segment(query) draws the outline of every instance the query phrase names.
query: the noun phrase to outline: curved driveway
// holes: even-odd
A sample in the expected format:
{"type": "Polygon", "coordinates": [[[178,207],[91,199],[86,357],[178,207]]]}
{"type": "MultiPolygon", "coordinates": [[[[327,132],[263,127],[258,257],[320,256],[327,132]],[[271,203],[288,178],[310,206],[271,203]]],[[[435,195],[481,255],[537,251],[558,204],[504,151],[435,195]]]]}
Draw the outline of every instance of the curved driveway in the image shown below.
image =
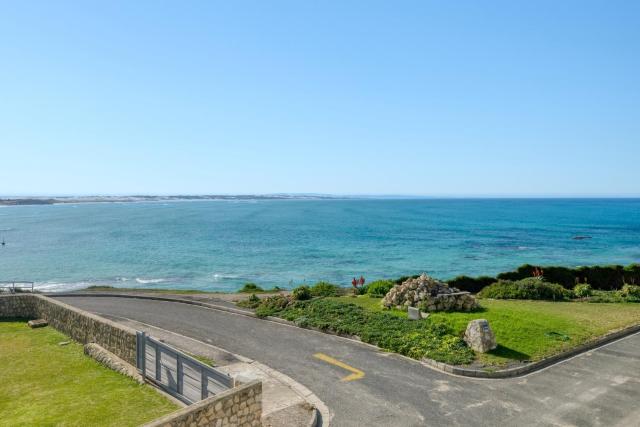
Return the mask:
{"type": "Polygon", "coordinates": [[[102,297],[58,297],[61,301],[94,313],[125,317],[156,326],[216,345],[232,352],[260,361],[290,376],[310,389],[327,404],[334,415],[332,424],[336,426],[574,426],[640,426],[640,335],[635,335],[525,377],[505,380],[485,380],[456,377],[430,369],[420,364],[395,355],[378,351],[370,346],[335,336],[201,307],[179,303],[137,299],[102,297]],[[339,380],[351,373],[313,356],[322,353],[364,372],[364,378],[347,382],[339,380]]]}

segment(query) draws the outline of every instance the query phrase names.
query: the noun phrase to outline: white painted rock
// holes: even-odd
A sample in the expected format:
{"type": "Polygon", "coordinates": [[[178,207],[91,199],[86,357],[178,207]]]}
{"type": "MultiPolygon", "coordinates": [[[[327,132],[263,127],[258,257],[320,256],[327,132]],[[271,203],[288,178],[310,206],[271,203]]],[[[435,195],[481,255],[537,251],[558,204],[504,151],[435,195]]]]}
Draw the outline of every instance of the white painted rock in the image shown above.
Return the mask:
{"type": "Polygon", "coordinates": [[[477,352],[484,353],[494,349],[497,347],[495,336],[489,325],[488,321],[485,319],[477,319],[469,322],[464,337],[464,341],[468,344],[470,348],[477,352]]]}

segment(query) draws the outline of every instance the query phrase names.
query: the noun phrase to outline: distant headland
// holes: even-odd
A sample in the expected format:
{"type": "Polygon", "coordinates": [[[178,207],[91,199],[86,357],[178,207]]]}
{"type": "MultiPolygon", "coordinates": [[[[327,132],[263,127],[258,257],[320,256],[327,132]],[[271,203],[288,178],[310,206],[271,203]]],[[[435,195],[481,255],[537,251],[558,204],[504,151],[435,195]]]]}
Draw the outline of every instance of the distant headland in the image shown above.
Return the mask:
{"type": "Polygon", "coordinates": [[[270,194],[266,195],[170,195],[166,196],[152,195],[108,196],[75,196],[53,197],[24,197],[0,198],[0,206],[39,205],[66,204],[89,203],[116,203],[139,202],[146,202],[216,200],[286,200],[317,200],[340,199],[349,198],[345,196],[340,196],[317,194],[270,194]]]}

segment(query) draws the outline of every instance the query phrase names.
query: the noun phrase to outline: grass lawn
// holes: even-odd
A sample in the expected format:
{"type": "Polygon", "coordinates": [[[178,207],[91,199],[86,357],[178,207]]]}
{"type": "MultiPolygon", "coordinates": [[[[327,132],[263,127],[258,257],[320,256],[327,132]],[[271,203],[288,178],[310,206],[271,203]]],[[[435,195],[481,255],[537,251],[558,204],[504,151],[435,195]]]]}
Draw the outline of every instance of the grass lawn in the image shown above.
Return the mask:
{"type": "MultiPolygon", "coordinates": [[[[640,303],[606,303],[596,304],[584,302],[556,302],[512,300],[488,300],[484,299],[479,301],[483,307],[482,311],[470,313],[432,313],[427,321],[434,322],[442,322],[452,327],[456,334],[462,335],[469,321],[475,319],[484,318],[488,320],[496,336],[498,348],[489,353],[478,355],[478,361],[492,365],[503,365],[512,360],[538,360],[570,348],[612,331],[640,323],[640,303]]],[[[337,301],[356,304],[372,311],[381,311],[380,298],[371,298],[363,296],[356,298],[347,297],[331,298],[337,301]]],[[[407,315],[394,309],[393,313],[399,316],[407,315]]]]}
{"type": "Polygon", "coordinates": [[[174,411],[179,407],[156,391],[147,386],[138,384],[133,380],[102,366],[92,359],[84,355],[82,345],[72,341],[67,345],[60,346],[59,342],[70,341],[68,337],[49,327],[30,330],[25,321],[0,321],[0,415],[0,426],[36,426],[54,425],[77,426],[137,426],[174,411]]]}

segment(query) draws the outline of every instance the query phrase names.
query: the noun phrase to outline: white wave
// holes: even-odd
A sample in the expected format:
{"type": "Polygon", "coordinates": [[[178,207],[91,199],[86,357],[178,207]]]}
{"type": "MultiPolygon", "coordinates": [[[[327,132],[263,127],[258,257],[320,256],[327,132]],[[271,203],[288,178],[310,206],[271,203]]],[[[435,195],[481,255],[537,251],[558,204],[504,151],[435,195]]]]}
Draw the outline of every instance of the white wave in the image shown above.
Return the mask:
{"type": "Polygon", "coordinates": [[[137,278],[134,280],[138,283],[143,284],[150,284],[161,283],[166,281],[166,279],[161,279],[163,278],[157,279],[149,279],[137,278]]]}
{"type": "Polygon", "coordinates": [[[96,284],[91,282],[82,281],[80,282],[34,282],[34,289],[39,291],[48,292],[63,292],[76,290],[83,289],[96,284]]]}
{"type": "Polygon", "coordinates": [[[212,277],[214,278],[212,279],[218,281],[216,280],[232,279],[236,279],[240,277],[239,275],[231,274],[226,274],[214,273],[212,277]]]}

